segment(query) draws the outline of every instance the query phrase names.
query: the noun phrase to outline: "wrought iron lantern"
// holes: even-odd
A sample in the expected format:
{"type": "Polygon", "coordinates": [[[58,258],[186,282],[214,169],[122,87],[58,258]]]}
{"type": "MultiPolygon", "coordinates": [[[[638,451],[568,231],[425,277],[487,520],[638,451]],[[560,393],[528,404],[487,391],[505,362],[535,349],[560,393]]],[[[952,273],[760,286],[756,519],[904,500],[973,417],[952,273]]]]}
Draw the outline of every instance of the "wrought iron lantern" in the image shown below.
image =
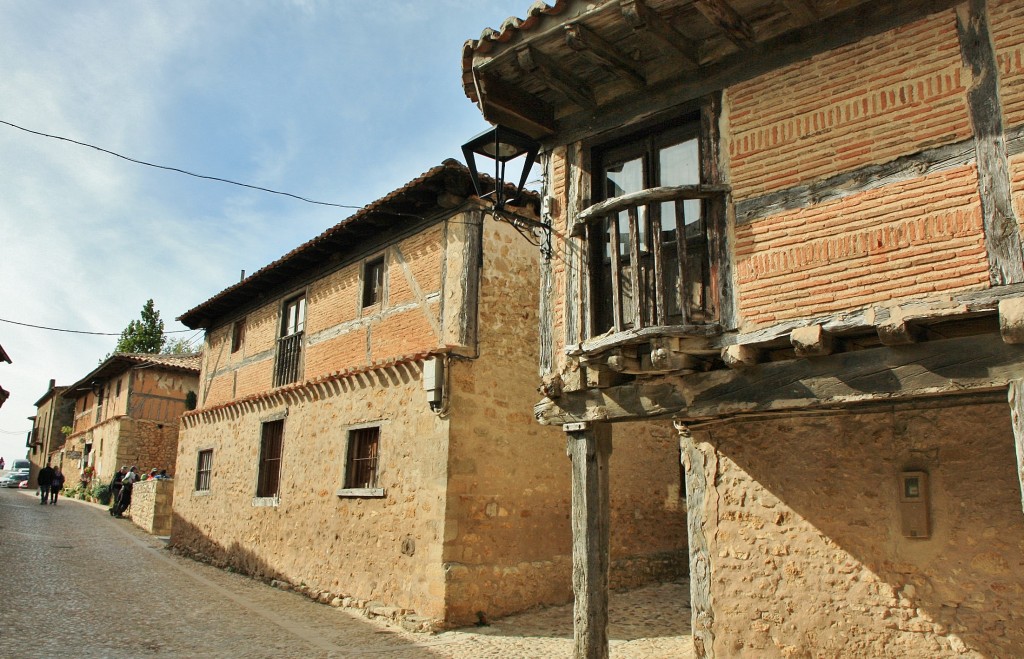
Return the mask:
{"type": "Polygon", "coordinates": [[[472,178],[473,184],[478,196],[484,199],[493,195],[495,210],[503,210],[506,202],[511,201],[515,203],[521,193],[539,150],[540,144],[527,135],[499,125],[477,135],[462,146],[463,153],[472,178]],[[506,189],[505,172],[507,163],[522,156],[526,157],[520,179],[513,196],[506,198],[506,189]],[[495,188],[493,192],[482,193],[478,166],[476,161],[477,155],[494,160],[494,178],[495,188]]]}
{"type": "Polygon", "coordinates": [[[551,259],[551,229],[549,225],[505,209],[506,202],[516,205],[539,152],[540,144],[529,136],[501,125],[496,125],[471,139],[462,146],[464,156],[477,196],[483,199],[493,198],[493,213],[495,218],[513,225],[523,233],[522,229],[527,229],[533,235],[526,237],[539,246],[545,259],[551,259]],[[476,156],[494,160],[494,191],[483,192],[476,156]],[[521,157],[525,157],[520,178],[512,194],[508,194],[505,172],[507,163],[521,157]]]}

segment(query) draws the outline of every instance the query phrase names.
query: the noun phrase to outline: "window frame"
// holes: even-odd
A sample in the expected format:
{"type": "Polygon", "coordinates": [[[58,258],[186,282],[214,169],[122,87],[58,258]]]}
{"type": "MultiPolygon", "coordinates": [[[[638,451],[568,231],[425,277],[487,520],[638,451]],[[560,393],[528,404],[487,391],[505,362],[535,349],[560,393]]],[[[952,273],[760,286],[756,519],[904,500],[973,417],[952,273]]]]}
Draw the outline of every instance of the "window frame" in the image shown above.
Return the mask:
{"type": "Polygon", "coordinates": [[[279,418],[271,418],[263,420],[260,425],[260,448],[257,460],[257,478],[253,505],[277,505],[280,499],[285,419],[283,416],[279,418]],[[270,429],[277,428],[276,432],[270,429]],[[275,449],[270,452],[268,448],[275,449]]]}
{"type": "Polygon", "coordinates": [[[209,494],[212,488],[212,468],[214,451],[213,447],[197,450],[196,475],[194,490],[194,494],[209,494]]]}
{"type": "Polygon", "coordinates": [[[246,317],[236,320],[232,325],[230,342],[231,340],[230,350],[231,354],[235,354],[241,350],[244,344],[246,329],[246,317]]]}
{"type": "Polygon", "coordinates": [[[366,498],[379,498],[385,496],[385,491],[380,482],[382,471],[381,448],[383,432],[383,424],[379,422],[348,427],[346,434],[346,445],[344,463],[344,470],[342,474],[342,487],[335,492],[337,496],[343,498],[361,497],[366,498]],[[367,460],[372,459],[372,482],[365,485],[355,472],[357,460],[367,460]],[[372,458],[362,458],[356,456],[357,443],[370,437],[372,432],[373,454],[372,458]]]}
{"type": "Polygon", "coordinates": [[[363,262],[362,275],[361,309],[378,305],[383,305],[385,297],[385,292],[387,273],[385,254],[381,254],[367,259],[363,262]]]}
{"type": "Polygon", "coordinates": [[[278,335],[276,342],[273,375],[273,387],[279,387],[297,382],[302,376],[303,366],[305,326],[307,310],[307,299],[306,290],[288,297],[282,301],[278,335]]]}
{"type": "Polygon", "coordinates": [[[617,131],[614,137],[590,141],[583,145],[594,211],[590,213],[581,236],[586,306],[581,325],[583,341],[609,333],[617,334],[650,327],[695,327],[714,328],[732,324],[734,312],[727,254],[726,207],[729,187],[722,182],[717,125],[721,110],[720,96],[712,95],[681,113],[631,132],[617,131]],[[643,165],[643,191],[658,190],[657,157],[664,149],[696,139],[698,180],[695,190],[674,191],[676,223],[683,223],[690,214],[683,207],[695,200],[701,205],[700,220],[683,227],[701,226],[700,262],[686,259],[691,228],[675,232],[674,245],[664,241],[661,225],[661,209],[674,203],[652,194],[651,201],[639,201],[616,213],[601,214],[595,208],[606,202],[606,165],[640,158],[643,165]],[[606,249],[619,249],[620,232],[608,231],[613,221],[628,225],[627,241],[639,243],[635,247],[627,243],[625,259],[606,257],[606,249]],[[641,240],[640,224],[647,222],[647,237],[659,230],[660,240],[641,240]],[[699,280],[699,290],[688,291],[686,282],[699,280]],[[673,276],[667,276],[667,266],[673,269],[673,276]],[[616,263],[619,274],[614,276],[616,263]]]}

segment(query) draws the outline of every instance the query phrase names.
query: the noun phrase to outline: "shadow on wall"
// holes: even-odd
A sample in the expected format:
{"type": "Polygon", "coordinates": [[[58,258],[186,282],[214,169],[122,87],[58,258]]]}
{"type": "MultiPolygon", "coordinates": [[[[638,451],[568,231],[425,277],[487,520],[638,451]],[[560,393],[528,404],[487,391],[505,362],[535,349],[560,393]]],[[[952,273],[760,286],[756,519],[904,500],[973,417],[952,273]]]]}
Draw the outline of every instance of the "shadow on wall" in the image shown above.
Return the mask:
{"type": "Polygon", "coordinates": [[[902,647],[909,656],[922,651],[956,653],[972,650],[984,656],[1021,656],[1024,652],[1024,615],[1018,608],[1024,597],[1024,526],[1009,410],[1004,394],[979,398],[962,397],[913,409],[903,406],[833,415],[709,426],[694,435],[717,448],[717,545],[711,549],[715,571],[729,583],[717,597],[735,615],[750,614],[760,595],[767,597],[760,640],[748,629],[729,630],[755,643],[771,644],[769,637],[785,629],[780,637],[808,648],[839,648],[845,653],[870,655],[902,647]],[[926,471],[929,479],[930,538],[906,538],[901,524],[899,478],[904,471],[926,471]],[[794,621],[801,631],[789,630],[794,621]]]}

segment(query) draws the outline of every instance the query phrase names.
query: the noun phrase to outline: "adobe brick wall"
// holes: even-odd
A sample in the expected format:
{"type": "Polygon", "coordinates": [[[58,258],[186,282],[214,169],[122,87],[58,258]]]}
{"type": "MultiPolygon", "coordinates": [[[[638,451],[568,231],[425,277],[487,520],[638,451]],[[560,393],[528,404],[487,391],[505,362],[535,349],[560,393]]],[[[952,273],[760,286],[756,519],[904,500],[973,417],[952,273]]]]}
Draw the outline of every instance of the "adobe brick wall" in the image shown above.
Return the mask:
{"type": "Polygon", "coordinates": [[[1024,616],[1017,605],[1024,590],[1021,550],[1024,545],[1024,530],[1008,406],[1004,403],[974,404],[961,400],[941,409],[894,410],[756,422],[719,424],[693,434],[706,457],[707,505],[701,512],[707,537],[711,539],[711,589],[717,657],[803,657],[813,647],[815,656],[873,657],[1020,656],[1024,651],[1024,616]],[[898,474],[918,470],[929,472],[931,538],[905,538],[901,531],[898,504],[898,474]]]}

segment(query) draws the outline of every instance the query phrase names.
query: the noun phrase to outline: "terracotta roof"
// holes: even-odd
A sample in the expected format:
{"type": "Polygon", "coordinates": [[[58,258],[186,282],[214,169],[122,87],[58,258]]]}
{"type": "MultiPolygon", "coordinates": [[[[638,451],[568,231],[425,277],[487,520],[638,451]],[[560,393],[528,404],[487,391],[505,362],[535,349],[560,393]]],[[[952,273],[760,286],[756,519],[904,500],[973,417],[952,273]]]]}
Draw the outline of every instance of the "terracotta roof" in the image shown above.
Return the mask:
{"type": "Polygon", "coordinates": [[[201,304],[183,313],[178,320],[192,329],[206,327],[211,317],[230,312],[235,307],[248,301],[253,297],[280,283],[281,279],[270,276],[286,266],[301,267],[306,263],[316,262],[318,252],[327,249],[337,250],[345,246],[351,247],[368,236],[379,232],[382,222],[389,226],[423,219],[423,213],[437,212],[436,203],[425,208],[421,199],[417,206],[410,193],[429,184],[437,185],[445,179],[457,179],[455,188],[461,187],[464,194],[469,194],[472,190],[468,169],[456,160],[448,159],[394,191],[362,208],[357,212],[239,282],[227,288],[201,304]],[[353,233],[353,229],[365,224],[369,230],[353,233]]]}
{"type": "MultiPolygon", "coordinates": [[[[443,214],[456,212],[451,206],[441,207],[435,193],[445,192],[461,197],[469,197],[475,194],[468,168],[457,160],[447,159],[394,191],[364,207],[311,240],[295,248],[283,256],[178,317],[179,321],[193,329],[208,328],[214,320],[237,313],[237,309],[264,295],[271,295],[281,287],[323,269],[325,263],[344,262],[337,258],[343,254],[357,255],[376,244],[387,239],[386,230],[404,228],[443,214]]],[[[481,173],[481,182],[484,187],[493,185],[492,177],[481,173]]],[[[535,193],[524,191],[536,204],[539,198],[535,193]]]]}
{"type": "Polygon", "coordinates": [[[496,44],[505,44],[515,39],[522,33],[531,31],[541,24],[545,17],[561,15],[569,6],[569,0],[556,0],[553,6],[541,0],[537,0],[528,8],[525,19],[511,16],[502,23],[499,29],[485,28],[478,40],[467,40],[463,46],[462,61],[462,78],[464,91],[467,97],[476,104],[479,100],[473,74],[473,54],[488,54],[496,44]]]}
{"type": "Polygon", "coordinates": [[[109,378],[135,367],[151,366],[171,370],[199,374],[202,357],[201,353],[173,354],[121,353],[114,353],[105,360],[95,369],[80,380],[67,388],[65,392],[65,397],[74,397],[79,392],[91,390],[91,383],[96,380],[109,378]]]}

